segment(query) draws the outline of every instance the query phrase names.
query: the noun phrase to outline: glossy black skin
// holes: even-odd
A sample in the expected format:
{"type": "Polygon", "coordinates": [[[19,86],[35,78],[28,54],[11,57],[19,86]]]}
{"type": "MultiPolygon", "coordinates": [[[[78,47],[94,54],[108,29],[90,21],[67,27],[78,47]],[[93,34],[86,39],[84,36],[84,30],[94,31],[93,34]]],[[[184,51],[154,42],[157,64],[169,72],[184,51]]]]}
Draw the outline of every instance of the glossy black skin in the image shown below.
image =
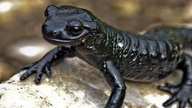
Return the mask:
{"type": "Polygon", "coordinates": [[[23,67],[22,70],[27,69],[27,71],[19,79],[24,80],[32,74],[36,72],[35,82],[40,84],[41,77],[44,72],[47,76],[51,76],[50,65],[57,60],[66,57],[72,57],[77,56],[86,61],[91,65],[101,70],[112,88],[112,92],[108,101],[105,107],[108,108],[119,108],[122,106],[125,95],[126,85],[125,87],[124,79],[132,80],[133,81],[150,82],[164,78],[176,69],[182,69],[184,73],[183,79],[180,84],[175,86],[168,84],[157,87],[160,89],[166,91],[173,96],[162,105],[166,107],[177,101],[179,102],[179,108],[184,108],[188,102],[192,106],[192,57],[182,51],[186,48],[192,48],[192,29],[177,27],[170,27],[164,26],[152,28],[142,35],[134,33],[118,30],[96,18],[92,13],[84,9],[78,8],[71,6],[63,6],[59,7],[53,6],[48,6],[45,12],[46,19],[42,27],[43,37],[49,42],[59,46],[52,50],[41,59],[34,63],[23,67]]]}

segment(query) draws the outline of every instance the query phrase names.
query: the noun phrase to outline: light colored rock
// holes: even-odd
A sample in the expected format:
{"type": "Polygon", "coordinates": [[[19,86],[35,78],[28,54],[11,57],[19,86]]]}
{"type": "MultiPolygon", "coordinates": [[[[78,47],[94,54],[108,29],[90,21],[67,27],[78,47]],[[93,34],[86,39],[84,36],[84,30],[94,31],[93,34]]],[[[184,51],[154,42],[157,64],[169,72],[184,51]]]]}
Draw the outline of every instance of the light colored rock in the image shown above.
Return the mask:
{"type": "Polygon", "coordinates": [[[107,94],[103,93],[108,90],[105,81],[99,72],[94,69],[90,68],[84,64],[80,63],[80,59],[75,58],[71,60],[67,60],[53,67],[52,77],[48,78],[44,75],[41,81],[41,84],[39,85],[34,84],[34,75],[33,75],[28,79],[25,81],[21,82],[19,81],[19,77],[23,72],[20,73],[14,76],[9,80],[5,82],[0,85],[0,108],[21,108],[25,107],[30,108],[64,108],[68,107],[73,108],[77,108],[81,106],[83,106],[83,108],[96,108],[104,105],[107,100],[107,94]],[[74,66],[77,66],[81,68],[77,69],[79,68],[74,68],[74,66]],[[74,65],[71,64],[73,63],[74,65]]]}
{"type": "MultiPolygon", "coordinates": [[[[33,75],[25,81],[20,82],[19,77],[23,72],[20,73],[14,76],[9,80],[1,84],[0,85],[0,108],[43,108],[76,108],[80,107],[85,108],[100,108],[104,107],[110,93],[110,88],[103,76],[100,72],[92,67],[81,60],[77,58],[73,58],[71,59],[67,59],[52,67],[52,78],[47,78],[45,74],[41,80],[41,84],[39,85],[34,84],[34,75],[33,75]]],[[[153,83],[142,83],[126,81],[127,90],[126,91],[126,95],[124,103],[123,108],[162,108],[161,103],[168,98],[168,95],[156,89],[156,86],[165,82],[176,83],[178,82],[181,75],[175,75],[179,73],[177,73],[170,76],[170,77],[165,80],[153,83]]],[[[173,108],[176,106],[174,104],[173,108]]]]}

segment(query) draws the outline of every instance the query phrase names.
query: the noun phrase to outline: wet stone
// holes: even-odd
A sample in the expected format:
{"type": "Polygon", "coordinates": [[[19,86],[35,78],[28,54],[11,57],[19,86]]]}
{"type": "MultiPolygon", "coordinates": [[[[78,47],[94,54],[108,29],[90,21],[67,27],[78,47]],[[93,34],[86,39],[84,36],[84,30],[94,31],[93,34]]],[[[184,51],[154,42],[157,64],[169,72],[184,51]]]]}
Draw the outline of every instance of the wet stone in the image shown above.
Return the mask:
{"type": "MultiPolygon", "coordinates": [[[[36,85],[34,82],[34,74],[26,80],[21,82],[19,78],[23,72],[21,72],[11,78],[11,79],[0,84],[0,107],[5,108],[9,108],[14,106],[14,108],[29,107],[27,106],[38,108],[46,107],[47,108],[51,108],[55,107],[60,108],[64,108],[68,107],[72,108],[76,108],[80,106],[84,108],[103,108],[105,105],[110,94],[111,90],[109,86],[101,73],[97,70],[78,58],[74,58],[70,59],[66,59],[52,67],[52,78],[48,78],[44,74],[40,85],[36,85]]],[[[152,83],[140,83],[136,82],[126,81],[127,90],[126,91],[126,96],[124,101],[123,108],[147,108],[145,107],[161,108],[162,102],[169,98],[167,94],[156,89],[157,86],[165,82],[178,83],[178,79],[182,76],[178,73],[173,74],[166,79],[158,82],[152,83]]]]}

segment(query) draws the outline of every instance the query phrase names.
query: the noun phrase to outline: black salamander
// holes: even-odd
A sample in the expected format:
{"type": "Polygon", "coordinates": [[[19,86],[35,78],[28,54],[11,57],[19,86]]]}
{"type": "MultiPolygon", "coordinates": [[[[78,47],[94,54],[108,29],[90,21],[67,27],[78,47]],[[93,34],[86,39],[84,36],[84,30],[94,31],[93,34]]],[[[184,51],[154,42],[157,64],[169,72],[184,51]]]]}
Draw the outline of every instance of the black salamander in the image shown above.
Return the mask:
{"type": "Polygon", "coordinates": [[[24,80],[32,74],[36,72],[35,82],[39,84],[43,73],[50,77],[51,73],[50,67],[53,62],[61,58],[77,56],[84,60],[91,65],[101,70],[111,86],[112,91],[108,101],[105,107],[108,108],[119,108],[122,106],[125,95],[126,86],[125,85],[124,79],[143,82],[151,82],[165,78],[168,75],[176,69],[182,69],[184,73],[182,82],[178,85],[175,86],[167,83],[165,86],[159,86],[158,88],[171,94],[171,98],[164,102],[162,106],[167,107],[176,102],[179,102],[179,108],[184,108],[188,102],[192,108],[192,57],[183,51],[187,48],[192,48],[192,29],[181,27],[172,27],[164,26],[154,27],[150,29],[143,34],[138,34],[119,30],[103,22],[93,15],[90,11],[72,6],[65,6],[57,7],[52,5],[47,7],[45,14],[46,19],[42,26],[42,33],[44,38],[49,42],[58,46],[46,54],[43,58],[36,62],[23,67],[22,70],[28,69],[19,79],[24,80]]]}

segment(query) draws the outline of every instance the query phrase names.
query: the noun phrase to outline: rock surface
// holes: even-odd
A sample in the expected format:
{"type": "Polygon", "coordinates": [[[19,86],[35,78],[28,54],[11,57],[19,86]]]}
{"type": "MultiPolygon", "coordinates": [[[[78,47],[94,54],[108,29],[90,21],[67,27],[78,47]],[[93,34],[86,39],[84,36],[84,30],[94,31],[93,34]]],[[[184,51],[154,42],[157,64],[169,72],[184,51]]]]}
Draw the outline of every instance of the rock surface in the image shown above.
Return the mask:
{"type": "MultiPolygon", "coordinates": [[[[76,108],[80,107],[85,108],[100,108],[104,107],[110,93],[110,88],[109,86],[100,72],[92,67],[81,60],[77,58],[70,59],[66,59],[52,67],[52,78],[47,78],[45,74],[41,80],[41,84],[39,85],[34,84],[34,74],[25,81],[19,81],[19,76],[24,72],[21,72],[11,78],[11,79],[0,84],[0,107],[3,108],[26,108],[24,107],[31,108],[76,108]]],[[[174,83],[175,84],[179,82],[181,72],[176,72],[164,80],[158,82],[152,83],[139,83],[128,81],[126,81],[127,90],[126,91],[126,95],[124,103],[123,108],[162,108],[161,104],[168,98],[168,95],[156,89],[156,86],[162,84],[166,82],[174,83]]],[[[172,108],[176,108],[176,105],[173,105],[172,108]]]]}

